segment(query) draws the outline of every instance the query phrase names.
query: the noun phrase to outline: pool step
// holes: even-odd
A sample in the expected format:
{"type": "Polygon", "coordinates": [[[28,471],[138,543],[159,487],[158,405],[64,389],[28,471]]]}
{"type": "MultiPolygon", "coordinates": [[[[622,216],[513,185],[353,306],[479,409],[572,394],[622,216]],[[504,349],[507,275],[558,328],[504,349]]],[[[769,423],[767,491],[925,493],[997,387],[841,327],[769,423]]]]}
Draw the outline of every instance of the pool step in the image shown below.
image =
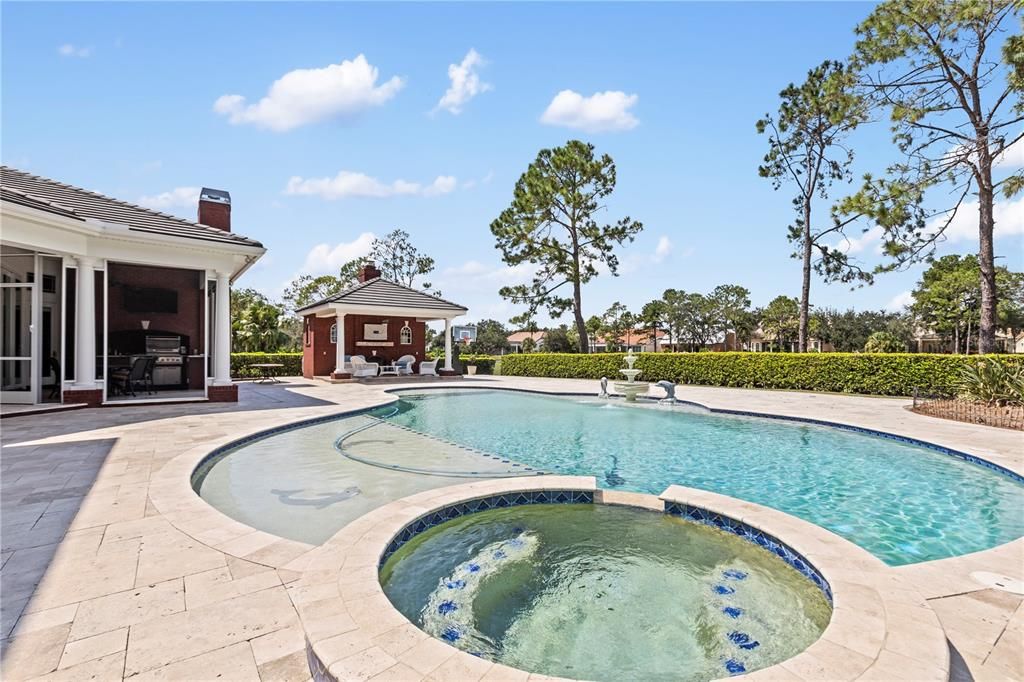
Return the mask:
{"type": "Polygon", "coordinates": [[[485,478],[539,475],[545,473],[503,457],[447,441],[368,415],[360,415],[349,420],[350,430],[337,439],[335,446],[346,457],[362,463],[405,472],[456,477],[478,477],[485,478]]]}

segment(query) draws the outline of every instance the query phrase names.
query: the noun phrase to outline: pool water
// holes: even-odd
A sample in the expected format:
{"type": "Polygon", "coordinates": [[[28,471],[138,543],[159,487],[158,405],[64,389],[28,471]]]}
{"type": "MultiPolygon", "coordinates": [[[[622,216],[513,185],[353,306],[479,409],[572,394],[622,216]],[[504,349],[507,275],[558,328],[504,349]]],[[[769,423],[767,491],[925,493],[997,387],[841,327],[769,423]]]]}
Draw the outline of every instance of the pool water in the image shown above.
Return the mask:
{"type": "Polygon", "coordinates": [[[707,680],[764,668],[796,655],[817,639],[828,624],[832,607],[814,583],[767,551],[729,533],[662,514],[629,508],[587,505],[539,505],[492,510],[469,515],[435,527],[402,546],[382,567],[380,583],[396,608],[430,634],[472,654],[531,672],[589,680],[656,679],[707,680]]]}
{"type": "MultiPolygon", "coordinates": [[[[403,394],[398,407],[383,408],[378,414],[390,422],[439,439],[454,442],[550,472],[596,476],[601,487],[657,494],[673,483],[705,489],[763,504],[818,524],[858,544],[891,565],[939,559],[991,548],[1024,535],[1024,485],[1000,473],[921,446],[835,428],[761,418],[723,415],[685,406],[626,406],[620,401],[559,397],[495,390],[434,391],[403,394]]],[[[409,453],[412,461],[421,453],[409,453]]]]}

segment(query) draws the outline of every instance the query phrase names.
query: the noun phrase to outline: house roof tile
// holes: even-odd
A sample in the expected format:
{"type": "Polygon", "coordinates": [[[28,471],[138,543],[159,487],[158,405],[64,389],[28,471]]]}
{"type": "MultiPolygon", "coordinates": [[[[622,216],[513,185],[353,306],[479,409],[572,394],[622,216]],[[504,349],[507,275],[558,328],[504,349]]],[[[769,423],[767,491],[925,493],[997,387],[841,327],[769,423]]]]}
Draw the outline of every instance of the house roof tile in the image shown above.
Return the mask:
{"type": "Polygon", "coordinates": [[[9,201],[66,217],[83,220],[90,219],[125,225],[131,231],[261,248],[261,242],[243,236],[132,204],[97,193],[54,180],[30,174],[8,166],[0,166],[0,187],[3,201],[9,201]]]}

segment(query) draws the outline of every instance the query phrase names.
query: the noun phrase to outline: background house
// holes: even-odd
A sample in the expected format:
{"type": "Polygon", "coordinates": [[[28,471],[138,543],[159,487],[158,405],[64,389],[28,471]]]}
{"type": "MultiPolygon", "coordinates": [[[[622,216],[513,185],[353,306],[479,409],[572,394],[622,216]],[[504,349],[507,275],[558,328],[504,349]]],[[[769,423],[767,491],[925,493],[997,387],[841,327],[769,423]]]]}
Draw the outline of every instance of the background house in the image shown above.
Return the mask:
{"type": "Polygon", "coordinates": [[[541,330],[536,332],[521,331],[510,334],[507,338],[510,348],[510,353],[519,353],[524,352],[524,343],[526,347],[526,350],[530,350],[531,342],[533,351],[542,351],[544,346],[544,342],[546,335],[545,331],[541,330]]]}

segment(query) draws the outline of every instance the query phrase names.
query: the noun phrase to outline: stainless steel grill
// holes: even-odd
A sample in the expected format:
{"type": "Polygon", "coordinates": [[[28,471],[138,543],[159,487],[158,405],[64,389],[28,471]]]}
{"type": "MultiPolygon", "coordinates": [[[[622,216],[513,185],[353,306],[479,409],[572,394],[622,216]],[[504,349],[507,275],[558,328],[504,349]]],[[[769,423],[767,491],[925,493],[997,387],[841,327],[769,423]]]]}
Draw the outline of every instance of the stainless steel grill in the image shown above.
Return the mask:
{"type": "Polygon", "coordinates": [[[155,356],[155,364],[153,374],[154,384],[164,386],[182,384],[182,372],[184,361],[180,350],[181,346],[181,337],[175,336],[146,336],[145,341],[146,354],[155,356]]]}

